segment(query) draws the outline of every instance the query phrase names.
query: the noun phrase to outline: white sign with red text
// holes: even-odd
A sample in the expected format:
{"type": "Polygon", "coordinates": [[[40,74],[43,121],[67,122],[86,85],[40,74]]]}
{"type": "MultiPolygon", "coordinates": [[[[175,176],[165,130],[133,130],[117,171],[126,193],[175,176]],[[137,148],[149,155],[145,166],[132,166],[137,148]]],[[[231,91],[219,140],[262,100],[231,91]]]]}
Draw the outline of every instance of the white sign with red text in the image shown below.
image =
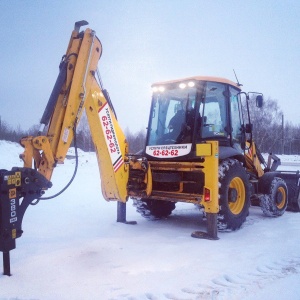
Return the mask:
{"type": "Polygon", "coordinates": [[[115,173],[122,166],[124,162],[122,156],[120,148],[115,129],[113,123],[108,103],[105,103],[105,104],[98,112],[103,132],[107,147],[109,152],[113,167],[115,173]]]}
{"type": "Polygon", "coordinates": [[[170,158],[182,156],[189,154],[191,150],[192,144],[174,144],[170,145],[159,145],[147,146],[146,149],[146,153],[151,156],[161,158],[170,158]]]}

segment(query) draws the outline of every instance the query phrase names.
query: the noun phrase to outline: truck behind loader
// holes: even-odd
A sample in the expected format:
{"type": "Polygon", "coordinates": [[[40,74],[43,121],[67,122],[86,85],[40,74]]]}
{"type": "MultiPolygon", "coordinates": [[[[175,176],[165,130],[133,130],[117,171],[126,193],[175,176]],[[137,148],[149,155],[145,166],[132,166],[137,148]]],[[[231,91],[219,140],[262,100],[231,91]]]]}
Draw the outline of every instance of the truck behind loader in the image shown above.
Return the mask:
{"type": "MultiPolygon", "coordinates": [[[[273,164],[264,162],[252,138],[252,126],[249,113],[249,95],[241,91],[240,85],[223,78],[198,76],[153,84],[153,95],[151,104],[145,149],[139,154],[129,154],[125,135],[120,127],[109,95],[102,85],[97,65],[102,53],[102,46],[94,31],[90,29],[80,31],[81,26],[87,25],[86,20],[75,23],[66,52],[60,63],[59,74],[41,120],[41,127],[36,136],[23,137],[20,142],[25,152],[20,156],[24,163],[23,167],[14,167],[10,170],[0,170],[0,249],[3,253],[4,275],[10,275],[9,251],[15,248],[15,240],[22,235],[22,220],[25,212],[29,205],[53,197],[43,197],[44,191],[52,187],[51,178],[57,164],[63,164],[68,150],[73,140],[76,150],[76,128],[85,109],[98,161],[103,197],[108,201],[118,201],[118,221],[126,222],[126,209],[125,204],[131,197],[137,209],[143,216],[157,218],[166,217],[172,213],[177,202],[194,203],[203,209],[207,219],[207,232],[194,232],[191,236],[200,238],[217,239],[217,230],[235,230],[241,227],[249,213],[250,204],[260,205],[267,216],[281,216],[288,206],[295,211],[300,210],[299,185],[299,173],[276,172],[277,158],[273,164]]],[[[261,108],[263,99],[261,94],[255,93],[256,103],[261,108]]]]}

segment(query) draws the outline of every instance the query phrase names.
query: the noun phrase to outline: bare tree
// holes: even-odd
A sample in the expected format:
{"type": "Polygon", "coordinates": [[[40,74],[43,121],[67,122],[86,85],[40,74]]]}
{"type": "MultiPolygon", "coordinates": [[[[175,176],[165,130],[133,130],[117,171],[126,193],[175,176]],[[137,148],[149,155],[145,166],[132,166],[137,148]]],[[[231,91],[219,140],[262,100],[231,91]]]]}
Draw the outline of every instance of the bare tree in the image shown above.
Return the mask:
{"type": "Polygon", "coordinates": [[[127,128],[126,127],[125,133],[127,141],[129,145],[129,152],[135,154],[133,153],[137,153],[143,150],[144,150],[146,137],[146,131],[143,129],[136,133],[131,133],[129,129],[127,128]]]}
{"type": "Polygon", "coordinates": [[[257,108],[251,99],[249,105],[251,120],[252,125],[253,123],[253,137],[259,149],[263,152],[275,152],[279,153],[283,134],[282,121],[282,112],[279,107],[277,101],[270,98],[265,100],[262,108],[257,108]]]}

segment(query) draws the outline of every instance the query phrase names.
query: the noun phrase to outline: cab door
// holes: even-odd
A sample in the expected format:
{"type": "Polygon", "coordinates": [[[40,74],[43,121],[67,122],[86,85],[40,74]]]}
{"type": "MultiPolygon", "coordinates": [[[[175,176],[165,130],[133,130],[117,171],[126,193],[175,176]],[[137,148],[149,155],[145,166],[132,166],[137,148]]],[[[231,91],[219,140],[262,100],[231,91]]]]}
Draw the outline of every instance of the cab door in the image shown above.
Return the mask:
{"type": "Polygon", "coordinates": [[[231,138],[232,146],[236,149],[240,151],[241,153],[243,152],[241,144],[245,141],[244,133],[242,129],[243,120],[242,115],[242,111],[239,97],[239,90],[236,89],[230,86],[229,87],[229,93],[230,111],[231,133],[231,138]]]}
{"type": "Polygon", "coordinates": [[[202,117],[202,134],[201,136],[203,140],[210,139],[216,139],[220,141],[222,140],[226,142],[228,141],[230,130],[228,126],[228,115],[226,91],[227,86],[225,84],[216,82],[207,82],[205,89],[204,94],[203,100],[200,106],[200,114],[202,117]]]}

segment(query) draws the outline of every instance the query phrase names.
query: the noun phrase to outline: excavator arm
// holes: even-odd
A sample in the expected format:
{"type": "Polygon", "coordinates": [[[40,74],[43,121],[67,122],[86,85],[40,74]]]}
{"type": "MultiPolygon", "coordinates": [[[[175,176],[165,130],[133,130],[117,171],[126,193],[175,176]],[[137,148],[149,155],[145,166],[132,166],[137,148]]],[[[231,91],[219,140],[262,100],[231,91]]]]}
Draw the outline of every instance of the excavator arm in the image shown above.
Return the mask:
{"type": "Polygon", "coordinates": [[[0,169],[0,249],[3,253],[4,275],[10,275],[9,251],[15,248],[15,239],[22,235],[22,220],[27,207],[35,201],[43,200],[42,196],[46,190],[52,186],[51,178],[56,165],[63,163],[72,141],[76,141],[76,128],[85,109],[96,152],[100,172],[102,192],[106,201],[115,200],[125,203],[129,196],[138,197],[146,197],[150,195],[152,182],[150,167],[145,158],[128,154],[128,145],[124,134],[119,125],[107,91],[103,89],[100,77],[96,79],[98,72],[97,66],[102,52],[102,45],[95,32],[89,28],[81,32],[80,27],[88,24],[85,20],[75,23],[66,52],[62,59],[59,67],[60,71],[41,120],[41,126],[37,136],[24,137],[20,142],[24,149],[24,153],[20,155],[25,164],[23,168],[14,168],[10,171],[0,169]]]}
{"type": "Polygon", "coordinates": [[[57,82],[51,95],[55,95],[55,99],[50,98],[42,119],[42,125],[48,126],[48,115],[52,115],[46,136],[28,137],[22,139],[21,143],[25,148],[23,157],[25,167],[31,168],[33,162],[37,169],[46,179],[50,180],[54,169],[55,165],[63,163],[67,153],[76,133],[76,128],[84,109],[87,115],[91,134],[95,145],[102,182],[103,197],[107,200],[118,200],[125,202],[127,198],[127,185],[129,174],[126,139],[117,121],[111,105],[102,90],[96,79],[97,67],[102,51],[102,45],[93,30],[87,29],[83,32],[78,32],[79,26],[76,25],[72,33],[67,51],[60,65],[60,73],[57,82]]]}

